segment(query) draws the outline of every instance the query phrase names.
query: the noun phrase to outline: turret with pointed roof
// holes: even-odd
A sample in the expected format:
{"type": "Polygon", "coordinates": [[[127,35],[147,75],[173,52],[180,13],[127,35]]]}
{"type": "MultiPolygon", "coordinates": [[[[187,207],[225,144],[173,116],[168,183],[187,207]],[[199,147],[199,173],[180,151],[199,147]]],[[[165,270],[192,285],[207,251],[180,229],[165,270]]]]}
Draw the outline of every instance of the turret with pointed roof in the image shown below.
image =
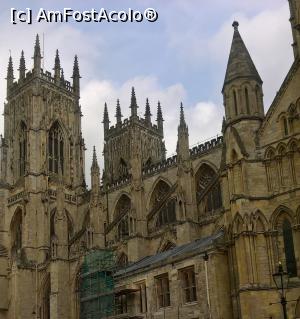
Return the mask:
{"type": "Polygon", "coordinates": [[[224,103],[227,122],[243,117],[263,117],[264,115],[263,103],[262,80],[258,72],[247,48],[238,30],[239,23],[235,21],[233,23],[234,32],[225,78],[222,92],[224,96],[224,103]]]}

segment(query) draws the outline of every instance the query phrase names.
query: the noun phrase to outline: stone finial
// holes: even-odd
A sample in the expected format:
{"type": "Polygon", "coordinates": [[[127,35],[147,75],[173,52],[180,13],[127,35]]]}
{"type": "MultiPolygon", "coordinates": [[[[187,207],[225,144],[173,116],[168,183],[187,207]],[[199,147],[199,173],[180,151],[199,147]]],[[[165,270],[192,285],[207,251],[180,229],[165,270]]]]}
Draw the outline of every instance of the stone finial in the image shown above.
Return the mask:
{"type": "Polygon", "coordinates": [[[238,31],[239,23],[238,21],[234,21],[232,25],[234,29],[234,30],[238,31]]]}

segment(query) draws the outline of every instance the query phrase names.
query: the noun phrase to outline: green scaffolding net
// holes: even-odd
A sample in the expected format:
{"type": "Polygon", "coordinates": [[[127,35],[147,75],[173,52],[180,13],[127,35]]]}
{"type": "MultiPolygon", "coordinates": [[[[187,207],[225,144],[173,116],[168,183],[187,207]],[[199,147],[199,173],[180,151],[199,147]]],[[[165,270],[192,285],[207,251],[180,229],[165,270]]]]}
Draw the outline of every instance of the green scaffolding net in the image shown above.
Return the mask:
{"type": "Polygon", "coordinates": [[[110,250],[94,250],[85,256],[81,271],[80,280],[80,319],[96,319],[106,318],[114,314],[115,301],[114,298],[114,284],[113,275],[116,265],[114,252],[110,250]]]}

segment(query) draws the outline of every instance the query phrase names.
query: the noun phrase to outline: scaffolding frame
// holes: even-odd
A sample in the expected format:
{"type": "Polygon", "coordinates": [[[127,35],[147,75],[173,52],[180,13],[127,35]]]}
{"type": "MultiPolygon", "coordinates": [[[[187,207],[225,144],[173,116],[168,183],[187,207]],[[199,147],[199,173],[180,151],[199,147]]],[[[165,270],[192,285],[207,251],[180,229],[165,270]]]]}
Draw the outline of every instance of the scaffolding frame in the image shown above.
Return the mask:
{"type": "Polygon", "coordinates": [[[114,280],[114,274],[116,270],[116,254],[111,250],[101,249],[103,250],[94,250],[85,255],[84,261],[81,269],[80,280],[80,319],[98,319],[107,318],[114,315],[115,309],[115,300],[114,291],[115,287],[114,280]]]}

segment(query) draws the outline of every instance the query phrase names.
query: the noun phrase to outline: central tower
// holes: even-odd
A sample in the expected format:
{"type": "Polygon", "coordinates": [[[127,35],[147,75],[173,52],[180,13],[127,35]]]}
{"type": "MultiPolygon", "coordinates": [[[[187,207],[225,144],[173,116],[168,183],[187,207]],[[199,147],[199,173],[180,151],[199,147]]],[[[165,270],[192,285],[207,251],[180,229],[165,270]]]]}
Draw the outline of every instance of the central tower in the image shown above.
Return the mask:
{"type": "Polygon", "coordinates": [[[119,100],[117,100],[116,113],[116,122],[115,126],[110,126],[110,122],[108,113],[107,104],[105,103],[103,123],[104,127],[104,163],[105,169],[103,178],[105,183],[111,184],[132,174],[133,160],[137,160],[138,165],[141,168],[152,165],[165,159],[165,147],[163,129],[163,117],[160,102],[158,102],[157,111],[157,126],[151,122],[151,112],[148,98],[146,101],[145,113],[144,118],[138,116],[138,107],[134,88],[132,88],[130,105],[131,113],[130,117],[122,121],[122,115],[119,100]]]}

